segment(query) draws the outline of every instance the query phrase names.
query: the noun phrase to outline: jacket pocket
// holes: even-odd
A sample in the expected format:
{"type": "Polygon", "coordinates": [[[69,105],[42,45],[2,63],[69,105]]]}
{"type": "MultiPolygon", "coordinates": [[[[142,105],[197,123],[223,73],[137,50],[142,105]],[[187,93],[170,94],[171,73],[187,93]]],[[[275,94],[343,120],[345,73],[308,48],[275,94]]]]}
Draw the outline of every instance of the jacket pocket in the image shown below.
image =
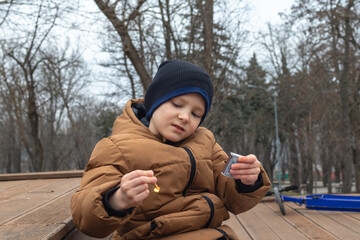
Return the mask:
{"type": "Polygon", "coordinates": [[[188,198],[193,198],[198,199],[192,203],[195,204],[187,210],[181,212],[164,215],[154,219],[151,224],[152,228],[151,237],[165,236],[171,234],[176,234],[207,228],[215,228],[221,226],[223,220],[229,219],[229,215],[221,200],[216,195],[208,193],[204,193],[203,195],[192,196],[188,198]]]}
{"type": "Polygon", "coordinates": [[[171,204],[183,206],[177,210],[179,211],[168,214],[162,215],[128,232],[124,235],[124,239],[151,239],[198,230],[206,228],[212,228],[219,227],[224,219],[229,218],[229,215],[221,200],[216,195],[208,193],[204,193],[203,195],[194,195],[177,199],[171,204]]]}

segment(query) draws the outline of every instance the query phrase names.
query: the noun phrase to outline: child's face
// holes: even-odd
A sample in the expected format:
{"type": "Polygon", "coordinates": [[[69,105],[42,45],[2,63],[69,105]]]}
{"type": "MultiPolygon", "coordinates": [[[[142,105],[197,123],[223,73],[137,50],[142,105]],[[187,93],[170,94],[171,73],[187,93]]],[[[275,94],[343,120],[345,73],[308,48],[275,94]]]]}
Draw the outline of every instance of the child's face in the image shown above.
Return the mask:
{"type": "Polygon", "coordinates": [[[150,121],[149,130],[155,135],[161,135],[167,140],[174,142],[178,142],[184,139],[192,134],[196,130],[200,123],[203,115],[205,112],[205,101],[201,95],[197,93],[189,93],[187,94],[181,95],[173,98],[165,102],[158,107],[154,112],[152,116],[150,121]]]}

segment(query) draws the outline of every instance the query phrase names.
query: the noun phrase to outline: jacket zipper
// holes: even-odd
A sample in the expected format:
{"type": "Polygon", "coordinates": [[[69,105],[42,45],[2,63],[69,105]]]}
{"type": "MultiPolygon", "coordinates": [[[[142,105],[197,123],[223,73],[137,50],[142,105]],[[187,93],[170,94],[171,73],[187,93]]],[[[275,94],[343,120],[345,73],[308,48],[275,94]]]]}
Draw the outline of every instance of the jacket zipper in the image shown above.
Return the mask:
{"type": "MultiPolygon", "coordinates": [[[[195,176],[196,170],[196,164],[195,159],[192,153],[189,148],[185,147],[182,148],[185,149],[188,154],[190,158],[191,168],[189,180],[185,188],[182,193],[183,196],[186,196],[186,193],[189,187],[193,181],[195,176]]],[[[207,202],[210,208],[210,215],[208,220],[204,227],[207,228],[208,228],[211,223],[214,216],[214,205],[210,198],[204,195],[201,196],[207,201],[207,202]]],[[[218,229],[215,230],[217,230],[223,234],[225,236],[226,236],[226,232],[225,235],[222,230],[218,229]]]]}
{"type": "Polygon", "coordinates": [[[210,198],[206,197],[208,196],[203,195],[202,196],[207,202],[210,208],[210,216],[207,222],[204,227],[204,228],[208,228],[211,223],[212,220],[214,215],[214,205],[210,198]]]}
{"type": "Polygon", "coordinates": [[[186,193],[190,185],[193,181],[195,176],[196,170],[196,164],[195,159],[192,153],[189,149],[190,148],[184,147],[182,148],[185,149],[189,156],[190,157],[191,169],[189,180],[185,188],[182,192],[182,195],[185,196],[186,196],[186,193]]]}

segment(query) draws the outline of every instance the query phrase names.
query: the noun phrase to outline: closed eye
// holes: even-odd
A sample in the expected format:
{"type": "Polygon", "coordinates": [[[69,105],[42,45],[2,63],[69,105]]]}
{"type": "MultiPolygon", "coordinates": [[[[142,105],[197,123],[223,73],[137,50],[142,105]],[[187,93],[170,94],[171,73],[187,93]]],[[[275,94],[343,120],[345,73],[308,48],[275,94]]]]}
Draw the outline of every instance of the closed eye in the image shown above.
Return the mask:
{"type": "Polygon", "coordinates": [[[193,112],[192,111],[192,115],[198,118],[200,118],[200,115],[197,114],[193,112]]]}
{"type": "Polygon", "coordinates": [[[182,106],[178,104],[177,104],[174,102],[172,102],[173,106],[178,108],[182,106]]]}

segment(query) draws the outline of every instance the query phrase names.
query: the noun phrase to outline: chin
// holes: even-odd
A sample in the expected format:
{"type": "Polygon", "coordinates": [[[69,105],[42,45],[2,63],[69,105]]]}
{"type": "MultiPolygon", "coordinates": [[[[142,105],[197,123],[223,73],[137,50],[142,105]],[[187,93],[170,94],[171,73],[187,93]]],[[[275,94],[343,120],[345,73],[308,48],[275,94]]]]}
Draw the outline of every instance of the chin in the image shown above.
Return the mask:
{"type": "Polygon", "coordinates": [[[175,143],[178,142],[179,142],[183,139],[175,138],[165,138],[168,140],[175,143]]]}
{"type": "Polygon", "coordinates": [[[172,142],[179,142],[185,138],[175,137],[170,137],[172,136],[166,137],[165,135],[165,139],[166,139],[172,142]]]}

